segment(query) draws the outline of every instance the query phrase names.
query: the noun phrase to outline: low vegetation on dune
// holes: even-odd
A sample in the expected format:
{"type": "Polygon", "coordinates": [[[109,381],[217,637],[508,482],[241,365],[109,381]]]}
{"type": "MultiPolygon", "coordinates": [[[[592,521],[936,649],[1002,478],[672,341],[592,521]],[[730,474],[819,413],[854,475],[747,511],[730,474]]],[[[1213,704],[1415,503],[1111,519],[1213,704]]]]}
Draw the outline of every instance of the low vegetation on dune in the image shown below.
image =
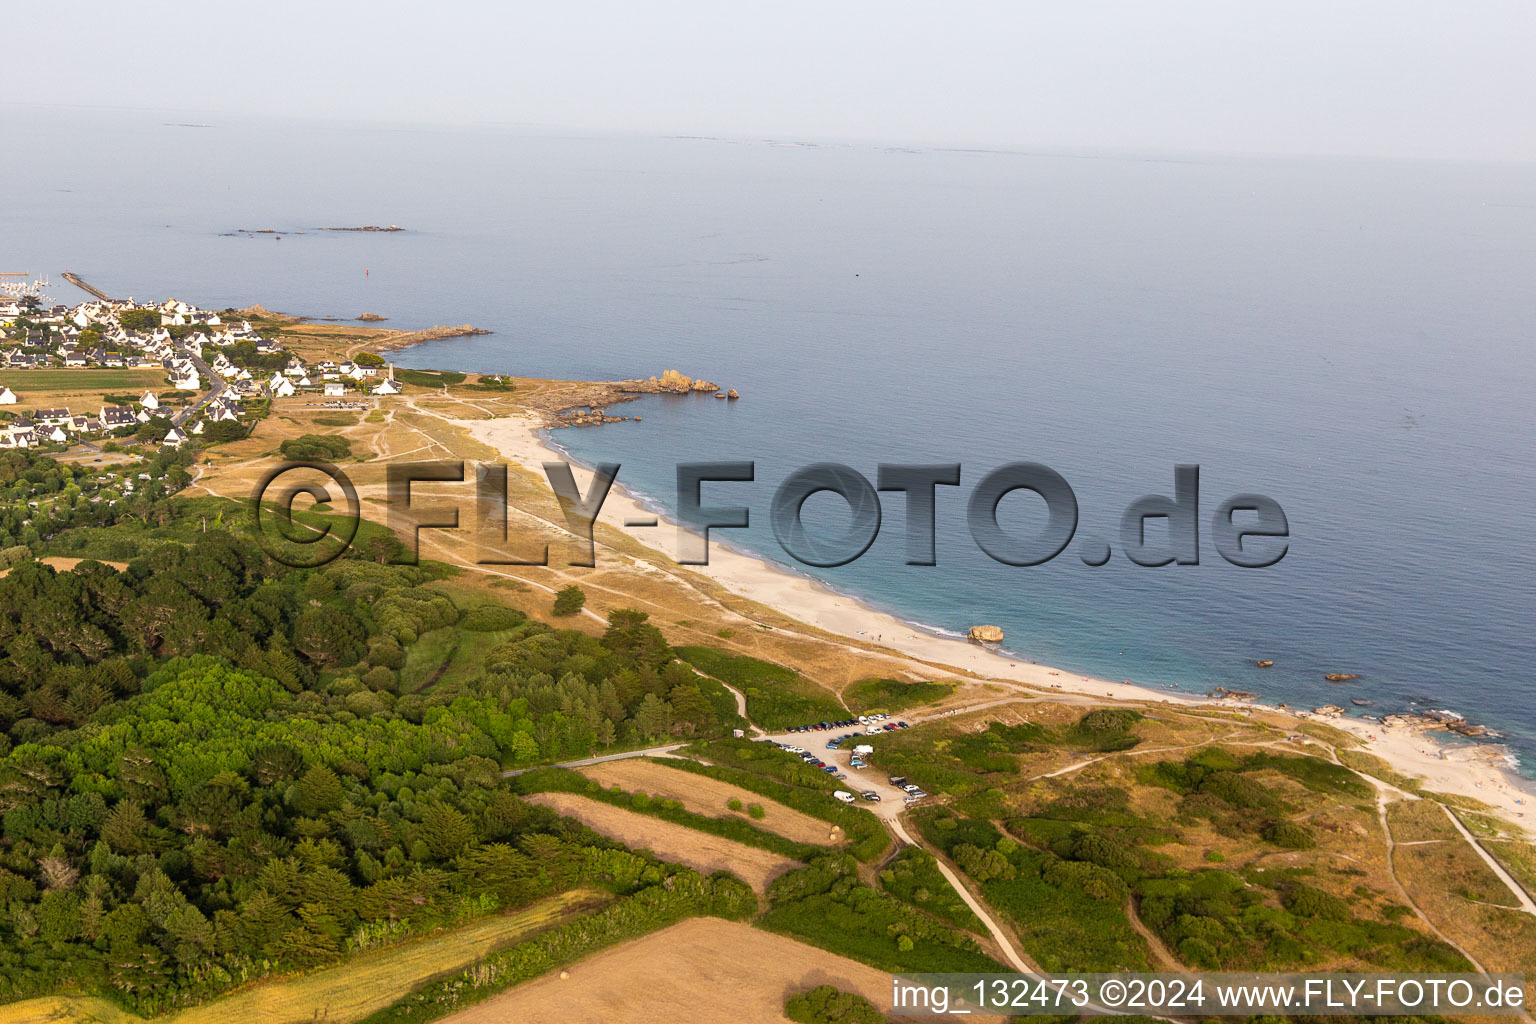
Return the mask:
{"type": "Polygon", "coordinates": [[[881,885],[886,891],[952,925],[973,932],[982,932],[983,926],[979,919],[939,871],[935,857],[926,850],[916,847],[905,847],[879,874],[881,885]]]}
{"type": "Polygon", "coordinates": [[[1401,919],[1411,913],[1394,899],[1389,878],[1329,856],[1322,848],[1347,835],[1358,850],[1360,821],[1371,822],[1374,789],[1354,772],[1319,758],[1264,749],[1207,745],[1178,760],[1135,754],[1143,721],[1135,712],[1102,709],[1085,712],[1075,721],[927,728],[893,738],[874,756],[953,798],[947,806],[926,806],[913,813],[922,835],[976,883],[988,904],[1003,913],[1032,957],[1048,970],[1148,970],[1169,965],[1208,970],[1460,970],[1469,966],[1459,951],[1401,919]],[[1076,766],[1031,776],[1027,764],[1056,764],[1062,746],[1078,752],[1076,766]],[[927,765],[915,753],[925,739],[938,755],[927,765]]]}
{"type": "Polygon", "coordinates": [[[710,648],[686,646],[676,648],[677,655],[705,674],[727,683],[745,694],[749,718],[764,728],[773,731],[811,722],[841,720],[848,712],[826,689],[787,668],[747,656],[727,654],[710,648]]]}
{"type": "Polygon", "coordinates": [[[894,713],[914,707],[936,703],[952,694],[955,688],[955,683],[925,681],[905,682],[892,679],[874,678],[854,683],[842,691],[842,697],[849,710],[858,715],[874,711],[894,713]]]}
{"type": "Polygon", "coordinates": [[[845,854],[827,854],[776,880],[768,891],[771,907],[762,920],[763,926],[828,950],[894,972],[1003,972],[1006,968],[982,951],[973,937],[939,921],[895,897],[860,882],[855,859],[845,854]]]}

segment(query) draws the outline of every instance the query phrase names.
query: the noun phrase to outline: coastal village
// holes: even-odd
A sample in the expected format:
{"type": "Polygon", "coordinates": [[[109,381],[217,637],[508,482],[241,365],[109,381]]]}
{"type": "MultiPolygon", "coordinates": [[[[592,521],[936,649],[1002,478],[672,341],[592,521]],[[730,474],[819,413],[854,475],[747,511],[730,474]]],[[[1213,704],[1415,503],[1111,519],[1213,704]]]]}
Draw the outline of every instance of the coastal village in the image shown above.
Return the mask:
{"type": "Polygon", "coordinates": [[[272,399],[308,394],[334,400],[400,394],[402,387],[381,357],[362,352],[353,360],[324,359],[308,364],[232,310],[213,312],[173,298],[155,304],[102,298],[74,305],[45,305],[32,296],[0,300],[0,448],[52,450],[73,445],[151,444],[178,448],[194,441],[213,442],[242,438],[272,399]],[[81,405],[80,392],[99,388],[100,400],[81,405]],[[61,393],[75,398],[67,404],[54,402],[61,393]]]}

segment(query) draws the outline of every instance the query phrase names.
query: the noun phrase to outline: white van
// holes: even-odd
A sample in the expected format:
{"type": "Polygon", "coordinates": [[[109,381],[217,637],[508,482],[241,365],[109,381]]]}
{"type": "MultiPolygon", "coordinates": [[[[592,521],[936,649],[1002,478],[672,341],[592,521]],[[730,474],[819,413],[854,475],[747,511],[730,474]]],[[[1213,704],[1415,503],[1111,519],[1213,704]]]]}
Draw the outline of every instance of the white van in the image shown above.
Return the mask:
{"type": "Polygon", "coordinates": [[[864,744],[854,746],[853,753],[856,755],[869,754],[873,753],[874,749],[873,745],[864,744]]]}
{"type": "Polygon", "coordinates": [[[843,790],[839,790],[834,792],[833,796],[842,802],[850,804],[855,803],[855,798],[852,793],[843,790]]]}

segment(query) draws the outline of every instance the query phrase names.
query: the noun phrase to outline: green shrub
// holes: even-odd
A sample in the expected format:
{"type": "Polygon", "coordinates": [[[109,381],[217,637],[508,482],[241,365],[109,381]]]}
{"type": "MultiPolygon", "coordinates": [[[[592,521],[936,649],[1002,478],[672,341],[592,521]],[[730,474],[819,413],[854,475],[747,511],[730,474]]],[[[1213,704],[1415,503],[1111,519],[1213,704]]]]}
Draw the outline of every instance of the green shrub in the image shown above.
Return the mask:
{"type": "Polygon", "coordinates": [[[527,621],[527,616],[517,609],[496,605],[479,605],[464,613],[459,622],[461,628],[474,632],[495,632],[514,629],[527,621]]]}
{"type": "Polygon", "coordinates": [[[1273,823],[1263,831],[1263,838],[1274,845],[1289,849],[1302,850],[1315,848],[1316,843],[1312,830],[1304,824],[1287,821],[1273,823]]]}
{"type": "Polygon", "coordinates": [[[304,434],[300,437],[283,441],[280,445],[280,452],[284,458],[292,460],[330,462],[349,457],[351,453],[350,443],[346,438],[333,435],[304,434]]]}
{"type": "Polygon", "coordinates": [[[1351,917],[1349,908],[1344,900],[1334,895],[1312,887],[1303,885],[1296,887],[1286,894],[1282,902],[1286,909],[1299,917],[1315,918],[1334,921],[1348,921],[1351,917]]]}
{"type": "Polygon", "coordinates": [[[581,611],[584,606],[586,598],[584,591],[577,585],[568,585],[560,590],[555,597],[552,612],[555,616],[566,617],[575,615],[581,611]]]}
{"type": "Polygon", "coordinates": [[[901,851],[879,875],[882,888],[903,901],[918,907],[953,925],[973,931],[979,931],[983,925],[939,871],[936,858],[922,847],[907,846],[901,851]]]}
{"type": "Polygon", "coordinates": [[[845,854],[828,854],[812,860],[807,866],[779,877],[769,888],[770,911],[762,918],[762,926],[845,956],[862,961],[883,971],[992,972],[1003,969],[979,949],[973,937],[944,925],[891,896],[859,883],[857,862],[845,854]]]}
{"type": "Polygon", "coordinates": [[[984,883],[995,878],[1014,878],[1016,873],[1013,866],[1004,855],[995,850],[987,850],[968,844],[960,844],[953,849],[952,854],[957,864],[968,874],[979,882],[984,883]]]}
{"type": "Polygon", "coordinates": [[[790,996],[784,1003],[784,1015],[798,1024],[885,1024],[885,1018],[874,1005],[860,995],[842,991],[831,985],[823,985],[806,992],[790,996]]]}

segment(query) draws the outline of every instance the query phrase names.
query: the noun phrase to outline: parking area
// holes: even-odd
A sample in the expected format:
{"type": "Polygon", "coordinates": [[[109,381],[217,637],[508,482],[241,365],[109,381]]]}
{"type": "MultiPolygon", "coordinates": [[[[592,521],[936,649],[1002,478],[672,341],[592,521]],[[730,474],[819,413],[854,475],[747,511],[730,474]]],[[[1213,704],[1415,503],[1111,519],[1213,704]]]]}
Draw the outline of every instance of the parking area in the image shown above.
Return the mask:
{"type": "Polygon", "coordinates": [[[903,780],[892,780],[867,763],[864,755],[871,752],[879,737],[908,727],[907,723],[882,713],[833,723],[818,723],[763,737],[762,741],[771,742],[809,764],[820,768],[838,780],[842,789],[853,797],[851,802],[863,805],[883,818],[894,819],[908,806],[926,797],[925,793],[902,788],[903,780]]]}

